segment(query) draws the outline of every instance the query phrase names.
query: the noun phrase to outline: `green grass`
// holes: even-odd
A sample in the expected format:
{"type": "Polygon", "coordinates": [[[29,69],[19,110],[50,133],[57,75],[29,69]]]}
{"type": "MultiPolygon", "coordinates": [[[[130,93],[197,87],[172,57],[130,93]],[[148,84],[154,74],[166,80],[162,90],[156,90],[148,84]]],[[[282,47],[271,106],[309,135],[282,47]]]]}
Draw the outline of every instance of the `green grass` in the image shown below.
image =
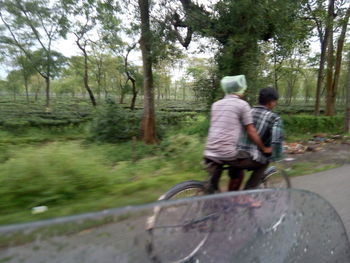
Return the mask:
{"type": "Polygon", "coordinates": [[[170,137],[159,146],[145,146],[140,143],[133,145],[137,158],[132,158],[134,154],[131,150],[123,152],[131,147],[129,143],[115,145],[103,144],[89,144],[78,142],[57,142],[33,145],[9,145],[7,155],[0,164],[0,224],[29,221],[92,211],[96,211],[109,208],[147,203],[155,200],[165,191],[178,182],[191,179],[204,179],[206,174],[201,168],[199,163],[202,157],[203,142],[195,137],[186,136],[170,137]],[[45,205],[49,207],[48,211],[42,214],[31,215],[31,208],[40,205],[45,205]]]}
{"type": "Polygon", "coordinates": [[[335,164],[326,164],[310,162],[299,162],[301,163],[296,163],[294,164],[289,168],[285,170],[289,176],[299,176],[316,173],[336,168],[340,166],[341,165],[335,164]]]}
{"type": "MultiPolygon", "coordinates": [[[[88,134],[87,125],[43,128],[31,127],[21,130],[0,130],[0,224],[16,223],[69,215],[129,205],[136,205],[154,201],[163,193],[175,184],[185,180],[194,179],[203,180],[207,176],[200,166],[209,122],[203,114],[194,119],[190,118],[184,122],[181,128],[168,127],[167,132],[160,144],[153,146],[145,145],[141,142],[132,141],[115,144],[89,142],[85,140],[88,134]],[[31,208],[40,205],[45,205],[49,208],[47,212],[35,215],[31,215],[31,208]]],[[[307,174],[329,169],[336,166],[310,163],[300,163],[294,165],[288,173],[292,176],[307,174]]],[[[287,138],[292,141],[310,138],[311,134],[303,133],[289,133],[287,138]]]]}

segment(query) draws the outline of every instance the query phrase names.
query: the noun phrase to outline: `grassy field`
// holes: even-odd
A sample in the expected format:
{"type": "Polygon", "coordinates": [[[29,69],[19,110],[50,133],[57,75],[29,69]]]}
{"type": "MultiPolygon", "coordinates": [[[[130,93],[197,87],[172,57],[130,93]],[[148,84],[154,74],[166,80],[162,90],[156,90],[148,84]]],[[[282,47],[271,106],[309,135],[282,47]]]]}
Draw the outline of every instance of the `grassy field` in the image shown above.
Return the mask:
{"type": "MultiPolygon", "coordinates": [[[[71,106],[61,105],[54,110],[55,115],[38,117],[43,112],[38,109],[36,117],[31,116],[37,121],[30,124],[21,122],[26,118],[24,113],[20,116],[12,113],[11,117],[0,111],[0,119],[6,120],[0,126],[0,224],[16,223],[68,215],[130,205],[136,205],[154,201],[163,193],[176,183],[191,179],[197,179],[202,180],[206,178],[206,173],[201,166],[202,154],[208,127],[208,122],[204,115],[173,124],[169,121],[165,122],[168,126],[163,127],[165,132],[159,145],[149,146],[137,141],[128,141],[116,143],[100,143],[89,139],[89,120],[84,120],[77,124],[69,121],[74,119],[66,116],[75,116],[74,110],[77,106],[73,103],[71,106]],[[48,206],[48,212],[32,215],[31,208],[43,205],[48,206]],[[66,118],[69,123],[56,125],[57,121],[66,118]]],[[[297,133],[295,125],[306,125],[313,122],[306,116],[297,121],[290,119],[294,130],[288,134],[288,138],[296,139],[311,135],[304,132],[297,133]]],[[[290,175],[299,175],[306,172],[308,173],[332,167],[320,167],[316,168],[309,164],[305,163],[291,169],[290,175]]],[[[325,120],[321,124],[313,123],[313,127],[329,127],[325,120]]],[[[33,112],[32,105],[21,109],[33,112]]],[[[338,120],[330,120],[334,125],[338,120]]]]}

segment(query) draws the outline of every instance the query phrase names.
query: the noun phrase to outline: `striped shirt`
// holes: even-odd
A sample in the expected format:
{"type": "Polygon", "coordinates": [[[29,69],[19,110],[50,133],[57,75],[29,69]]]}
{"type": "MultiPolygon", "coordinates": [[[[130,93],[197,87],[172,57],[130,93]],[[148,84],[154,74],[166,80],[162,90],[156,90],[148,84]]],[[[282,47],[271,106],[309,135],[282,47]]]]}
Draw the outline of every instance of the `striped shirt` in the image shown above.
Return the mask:
{"type": "Polygon", "coordinates": [[[273,150],[271,158],[266,157],[258,148],[249,138],[247,134],[244,130],[242,131],[240,141],[238,144],[238,150],[248,152],[252,158],[254,160],[261,163],[266,163],[270,160],[276,161],[282,158],[283,148],[283,130],[282,121],[280,117],[275,113],[263,106],[255,106],[252,110],[254,125],[263,143],[268,147],[272,146],[273,150]]]}
{"type": "Polygon", "coordinates": [[[205,156],[210,157],[214,157],[224,159],[234,159],[237,153],[237,146],[241,133],[243,127],[253,123],[250,106],[247,102],[241,99],[236,95],[231,94],[224,97],[224,98],[214,103],[211,109],[211,114],[210,127],[207,142],[204,153],[205,156]]]}

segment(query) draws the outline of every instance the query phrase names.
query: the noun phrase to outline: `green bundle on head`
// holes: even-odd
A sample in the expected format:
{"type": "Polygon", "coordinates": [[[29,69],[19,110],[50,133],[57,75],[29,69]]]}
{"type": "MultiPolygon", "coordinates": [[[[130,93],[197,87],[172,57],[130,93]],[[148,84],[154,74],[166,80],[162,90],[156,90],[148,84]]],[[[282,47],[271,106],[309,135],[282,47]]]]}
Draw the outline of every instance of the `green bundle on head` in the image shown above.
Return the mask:
{"type": "Polygon", "coordinates": [[[225,76],[221,81],[221,87],[225,93],[226,94],[232,94],[243,95],[246,89],[247,89],[247,85],[245,75],[239,75],[235,76],[225,76]]]}

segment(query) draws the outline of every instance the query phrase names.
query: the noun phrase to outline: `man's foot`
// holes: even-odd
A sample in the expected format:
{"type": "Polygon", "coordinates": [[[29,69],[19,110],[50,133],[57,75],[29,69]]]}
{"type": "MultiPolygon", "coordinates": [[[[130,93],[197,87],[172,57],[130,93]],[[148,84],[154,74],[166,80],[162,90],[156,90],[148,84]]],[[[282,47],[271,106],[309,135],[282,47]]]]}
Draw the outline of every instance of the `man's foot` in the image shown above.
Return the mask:
{"type": "Polygon", "coordinates": [[[251,197],[246,195],[241,195],[243,196],[237,196],[234,201],[235,203],[241,206],[247,206],[253,208],[258,208],[262,206],[262,202],[251,197]]]}

